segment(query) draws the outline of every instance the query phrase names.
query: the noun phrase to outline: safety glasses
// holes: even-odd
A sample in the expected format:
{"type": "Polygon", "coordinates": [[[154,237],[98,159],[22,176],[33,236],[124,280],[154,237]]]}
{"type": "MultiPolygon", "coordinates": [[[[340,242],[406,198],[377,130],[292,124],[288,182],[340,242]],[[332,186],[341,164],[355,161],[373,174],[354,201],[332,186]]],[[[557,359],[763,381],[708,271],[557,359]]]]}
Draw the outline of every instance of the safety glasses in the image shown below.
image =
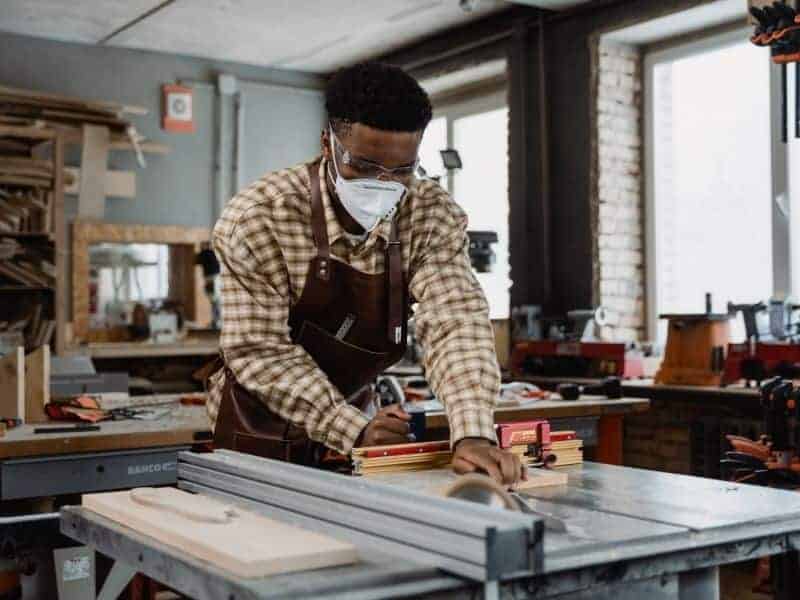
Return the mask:
{"type": "Polygon", "coordinates": [[[329,131],[331,136],[333,151],[337,157],[337,162],[344,164],[357,173],[360,178],[382,179],[389,178],[395,180],[408,180],[416,173],[420,162],[418,158],[411,164],[393,168],[387,168],[377,163],[368,160],[355,157],[350,152],[341,142],[336,135],[331,127],[329,131]]]}

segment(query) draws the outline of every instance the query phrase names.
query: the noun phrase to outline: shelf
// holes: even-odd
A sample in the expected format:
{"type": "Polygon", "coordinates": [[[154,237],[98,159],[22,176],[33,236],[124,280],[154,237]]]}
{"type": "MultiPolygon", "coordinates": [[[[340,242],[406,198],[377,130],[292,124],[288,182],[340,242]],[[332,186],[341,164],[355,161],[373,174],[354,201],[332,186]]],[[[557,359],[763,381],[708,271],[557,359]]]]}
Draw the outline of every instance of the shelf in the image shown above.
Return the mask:
{"type": "Polygon", "coordinates": [[[52,234],[45,232],[40,233],[32,232],[6,232],[0,231],[0,238],[31,239],[43,239],[47,240],[52,241],[52,234]]]}
{"type": "Polygon", "coordinates": [[[4,293],[9,292],[9,293],[28,292],[37,292],[54,291],[54,288],[49,286],[34,286],[12,285],[0,285],[0,293],[4,293]]]}
{"type": "Polygon", "coordinates": [[[174,343],[153,343],[147,342],[137,343],[131,342],[109,343],[93,343],[83,346],[69,348],[67,353],[73,355],[85,355],[101,359],[173,357],[178,356],[211,356],[219,353],[219,344],[214,342],[185,341],[174,343]]]}

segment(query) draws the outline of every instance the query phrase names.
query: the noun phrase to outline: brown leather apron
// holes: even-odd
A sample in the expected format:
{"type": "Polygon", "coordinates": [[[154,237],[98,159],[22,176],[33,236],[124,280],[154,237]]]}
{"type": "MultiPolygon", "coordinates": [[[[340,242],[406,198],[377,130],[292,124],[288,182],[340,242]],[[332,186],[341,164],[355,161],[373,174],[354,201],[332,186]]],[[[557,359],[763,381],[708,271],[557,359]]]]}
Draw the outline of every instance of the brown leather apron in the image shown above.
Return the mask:
{"type": "MultiPolygon", "coordinates": [[[[319,181],[319,162],[309,165],[311,185],[311,225],[318,255],[310,263],[303,294],[289,312],[290,335],[293,342],[302,346],[331,381],[346,398],[352,396],[388,367],[400,360],[405,350],[408,302],[396,223],[392,222],[390,239],[386,249],[385,273],[372,275],[364,273],[331,256],[319,181]]],[[[323,449],[320,444],[310,442],[304,429],[288,422],[270,410],[236,381],[232,372],[225,366],[225,382],[215,430],[214,443],[216,448],[227,448],[261,456],[309,465],[317,465],[323,449]]],[[[373,393],[369,390],[351,402],[363,410],[364,406],[356,403],[370,401],[373,393]]]]}

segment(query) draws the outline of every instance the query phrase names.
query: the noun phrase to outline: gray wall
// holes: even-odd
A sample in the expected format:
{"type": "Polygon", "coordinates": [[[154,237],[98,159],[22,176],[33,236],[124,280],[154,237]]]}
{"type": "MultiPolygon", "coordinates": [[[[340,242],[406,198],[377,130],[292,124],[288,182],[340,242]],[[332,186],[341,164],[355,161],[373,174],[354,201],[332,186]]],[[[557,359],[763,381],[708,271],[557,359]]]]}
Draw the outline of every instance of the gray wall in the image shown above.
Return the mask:
{"type": "MultiPolygon", "coordinates": [[[[242,181],[248,182],[265,172],[312,158],[318,152],[320,131],[323,121],[322,78],[313,75],[150,52],[64,43],[0,33],[0,84],[144,106],[151,112],[146,116],[128,116],[141,133],[172,148],[169,155],[147,155],[148,167],[140,170],[132,152],[112,152],[108,168],[137,171],[137,199],[107,198],[105,221],[120,223],[164,224],[211,227],[217,216],[215,171],[216,115],[220,107],[226,130],[223,140],[222,184],[226,201],[237,185],[232,175],[234,111],[232,97],[223,97],[221,108],[214,84],[218,73],[233,74],[237,79],[270,84],[265,86],[241,85],[245,110],[242,181]],[[195,134],[170,134],[160,130],[161,85],[181,79],[208,83],[194,87],[195,134]]],[[[79,165],[81,155],[76,150],[68,153],[68,164],[79,165]]],[[[76,199],[67,197],[68,219],[76,213],[76,199]]]]}

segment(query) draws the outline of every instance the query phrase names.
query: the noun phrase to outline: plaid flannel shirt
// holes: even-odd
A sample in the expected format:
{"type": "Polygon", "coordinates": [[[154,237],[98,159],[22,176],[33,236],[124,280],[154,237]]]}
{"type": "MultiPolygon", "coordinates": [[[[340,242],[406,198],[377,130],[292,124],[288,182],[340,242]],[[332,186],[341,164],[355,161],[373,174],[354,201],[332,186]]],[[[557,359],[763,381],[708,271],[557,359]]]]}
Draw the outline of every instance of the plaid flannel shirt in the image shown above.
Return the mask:
{"type": "MultiPolygon", "coordinates": [[[[213,230],[213,246],[222,266],[222,326],[221,347],[226,363],[242,386],[262,400],[271,411],[306,429],[310,438],[347,454],[370,419],[349,403],[302,347],[291,342],[288,321],[289,311],[302,294],[310,261],[316,255],[311,226],[310,183],[306,164],[265,175],[231,199],[213,230]]],[[[466,214],[437,183],[429,180],[415,180],[395,214],[410,295],[417,303],[415,312],[416,332],[424,351],[424,367],[433,392],[446,408],[453,443],[467,436],[494,439],[493,407],[499,391],[500,379],[487,303],[472,270],[467,251],[466,214]]],[[[384,221],[360,244],[348,239],[333,210],[327,184],[325,159],[320,164],[320,185],[332,256],[359,270],[372,274],[384,272],[384,251],[390,234],[390,222],[384,221]]],[[[212,378],[207,406],[212,423],[216,423],[223,383],[221,371],[212,378]]]]}

